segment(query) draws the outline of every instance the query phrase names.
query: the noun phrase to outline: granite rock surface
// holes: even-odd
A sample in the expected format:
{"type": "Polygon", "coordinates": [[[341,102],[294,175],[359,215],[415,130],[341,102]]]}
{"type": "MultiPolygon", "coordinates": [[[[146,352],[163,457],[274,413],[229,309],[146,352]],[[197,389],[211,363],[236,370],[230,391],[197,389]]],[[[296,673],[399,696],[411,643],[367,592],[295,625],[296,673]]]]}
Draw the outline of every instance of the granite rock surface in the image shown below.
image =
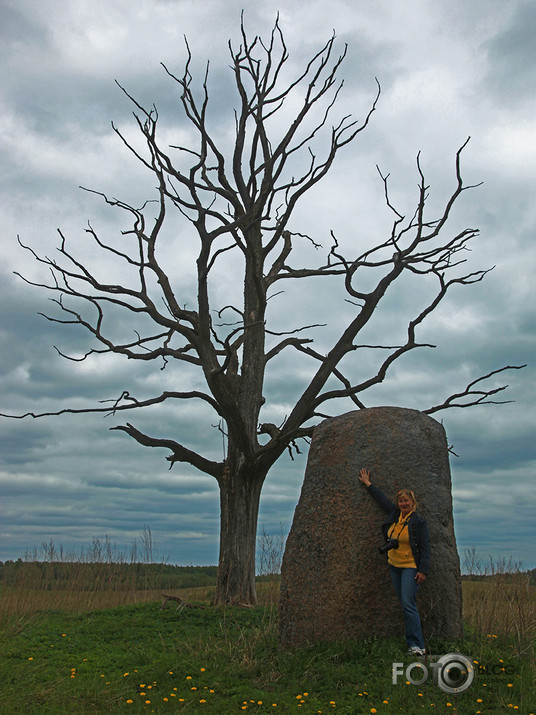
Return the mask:
{"type": "Polygon", "coordinates": [[[462,636],[462,599],[460,567],[453,525],[451,482],[447,441],[442,425],[427,415],[415,410],[393,407],[379,407],[360,410],[325,420],[315,430],[310,448],[304,481],[283,557],[280,603],[280,645],[284,648],[337,639],[404,636],[404,625],[402,612],[390,581],[386,555],[381,555],[377,547],[384,541],[380,529],[386,515],[357,478],[362,467],[370,469],[372,482],[381,488],[393,502],[399,488],[412,488],[418,501],[418,512],[427,519],[431,541],[431,566],[426,582],[419,589],[418,602],[425,642],[432,637],[457,638],[462,636]]]}

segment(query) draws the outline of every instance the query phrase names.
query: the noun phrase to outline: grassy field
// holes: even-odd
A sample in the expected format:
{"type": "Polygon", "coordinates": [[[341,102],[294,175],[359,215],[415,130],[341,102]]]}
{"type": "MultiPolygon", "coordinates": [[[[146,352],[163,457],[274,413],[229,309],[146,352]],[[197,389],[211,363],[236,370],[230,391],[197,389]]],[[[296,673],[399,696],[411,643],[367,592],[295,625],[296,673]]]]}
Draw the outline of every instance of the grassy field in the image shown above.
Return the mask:
{"type": "Polygon", "coordinates": [[[1,709],[2,713],[104,713],[108,712],[237,713],[394,713],[536,713],[536,692],[534,684],[536,609],[536,588],[523,581],[464,582],[467,635],[462,643],[431,643],[433,654],[461,652],[475,661],[476,680],[463,694],[447,695],[431,679],[419,687],[404,680],[392,685],[392,662],[410,663],[400,640],[347,641],[281,653],[277,641],[277,580],[259,582],[260,605],[254,609],[210,607],[211,587],[174,590],[175,594],[205,607],[177,609],[170,603],[162,610],[160,592],[148,590],[137,592],[115,589],[88,591],[41,589],[11,585],[2,587],[0,595],[0,677],[1,709]]]}

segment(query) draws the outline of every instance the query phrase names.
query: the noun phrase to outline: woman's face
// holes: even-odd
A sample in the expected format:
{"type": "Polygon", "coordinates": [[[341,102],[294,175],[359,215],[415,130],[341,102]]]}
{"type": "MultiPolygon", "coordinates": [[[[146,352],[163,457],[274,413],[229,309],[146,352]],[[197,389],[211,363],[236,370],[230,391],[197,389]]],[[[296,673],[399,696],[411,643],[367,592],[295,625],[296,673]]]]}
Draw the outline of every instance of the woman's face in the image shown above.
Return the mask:
{"type": "Polygon", "coordinates": [[[401,495],[398,499],[397,505],[403,515],[408,514],[412,510],[413,506],[413,502],[409,496],[405,495],[401,495]]]}

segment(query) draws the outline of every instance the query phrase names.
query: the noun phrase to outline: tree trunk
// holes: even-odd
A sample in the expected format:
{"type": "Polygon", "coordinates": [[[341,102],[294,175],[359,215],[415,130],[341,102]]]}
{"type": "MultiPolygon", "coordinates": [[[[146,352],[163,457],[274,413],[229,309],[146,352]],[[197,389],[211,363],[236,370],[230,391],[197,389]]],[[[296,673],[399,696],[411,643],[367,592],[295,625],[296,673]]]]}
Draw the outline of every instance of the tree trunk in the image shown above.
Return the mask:
{"type": "Polygon", "coordinates": [[[255,563],[257,526],[260,495],[267,471],[258,469],[243,463],[235,468],[226,465],[223,475],[219,482],[221,515],[220,524],[220,548],[217,585],[214,600],[214,605],[233,604],[255,605],[257,601],[255,582],[255,563]]]}

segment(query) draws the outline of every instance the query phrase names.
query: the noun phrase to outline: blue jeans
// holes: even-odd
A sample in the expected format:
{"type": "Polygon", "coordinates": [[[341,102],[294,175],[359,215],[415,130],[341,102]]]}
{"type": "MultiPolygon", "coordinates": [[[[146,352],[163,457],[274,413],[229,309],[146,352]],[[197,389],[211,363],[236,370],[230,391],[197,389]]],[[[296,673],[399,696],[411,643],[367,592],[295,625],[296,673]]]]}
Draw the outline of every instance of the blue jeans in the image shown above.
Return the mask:
{"type": "Polygon", "coordinates": [[[425,648],[421,627],[420,619],[416,603],[416,598],[419,585],[415,580],[417,572],[417,568],[401,568],[390,565],[390,573],[392,582],[403,610],[406,632],[406,640],[408,648],[414,647],[425,648]]]}

